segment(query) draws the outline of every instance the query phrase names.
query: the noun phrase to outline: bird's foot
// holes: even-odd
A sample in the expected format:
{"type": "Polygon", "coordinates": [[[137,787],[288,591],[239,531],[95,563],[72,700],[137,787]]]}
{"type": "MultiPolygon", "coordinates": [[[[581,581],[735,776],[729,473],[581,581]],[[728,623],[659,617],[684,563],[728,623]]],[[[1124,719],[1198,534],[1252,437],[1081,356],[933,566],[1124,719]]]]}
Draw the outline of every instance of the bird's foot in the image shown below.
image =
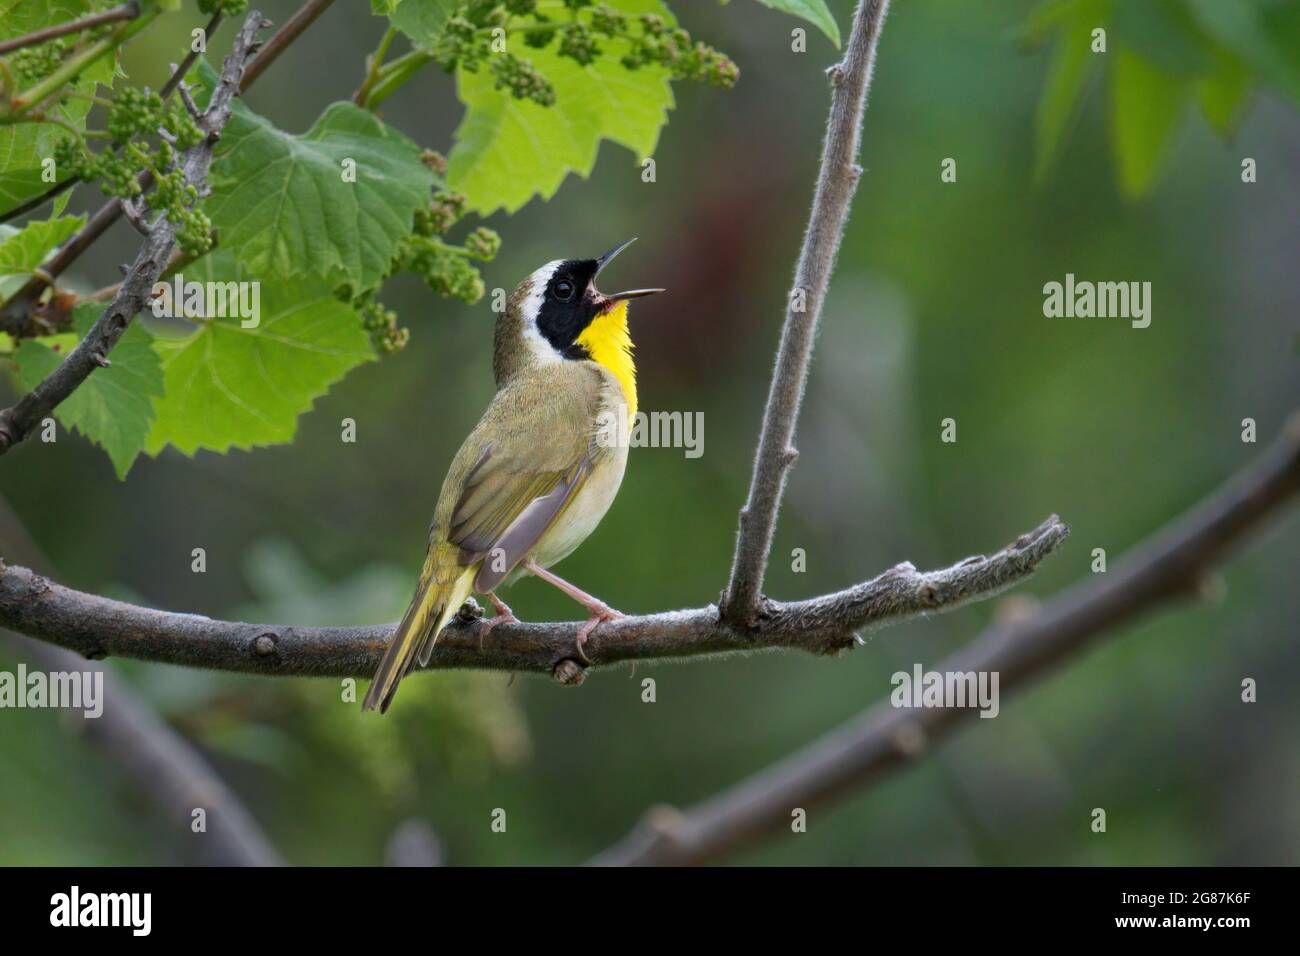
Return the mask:
{"type": "Polygon", "coordinates": [[[576,636],[576,644],[579,658],[584,665],[590,665],[590,661],[585,654],[585,644],[592,631],[600,624],[604,622],[622,620],[626,615],[597,600],[592,599],[590,603],[582,602],[589,612],[591,616],[579,629],[576,636]]]}
{"type": "Polygon", "coordinates": [[[485,622],[478,636],[480,651],[482,650],[482,640],[499,624],[516,624],[521,623],[507,604],[501,600],[493,593],[489,592],[488,596],[491,601],[497,615],[485,622]]]}
{"type": "Polygon", "coordinates": [[[585,655],[584,646],[589,635],[601,622],[621,620],[625,615],[609,606],[595,597],[539,565],[531,559],[527,559],[523,564],[529,572],[560,590],[587,609],[590,618],[578,629],[576,640],[576,648],[579,661],[585,665],[590,665],[590,661],[585,655]]]}
{"type": "Polygon", "coordinates": [[[497,617],[493,619],[493,623],[501,622],[510,623],[519,623],[511,608],[493,592],[489,592],[488,596],[496,612],[497,617]]]}

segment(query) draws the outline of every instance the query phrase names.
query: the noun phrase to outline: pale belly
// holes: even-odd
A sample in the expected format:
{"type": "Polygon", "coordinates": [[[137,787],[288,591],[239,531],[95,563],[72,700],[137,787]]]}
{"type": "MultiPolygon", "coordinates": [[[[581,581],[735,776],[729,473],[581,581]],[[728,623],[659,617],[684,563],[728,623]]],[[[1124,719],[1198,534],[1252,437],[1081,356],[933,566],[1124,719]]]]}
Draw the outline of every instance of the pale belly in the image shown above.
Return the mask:
{"type": "Polygon", "coordinates": [[[569,506],[539,540],[529,555],[536,563],[545,568],[557,563],[570,554],[596,529],[616,497],[626,468],[628,449],[624,446],[612,448],[609,456],[590,475],[569,506]]]}

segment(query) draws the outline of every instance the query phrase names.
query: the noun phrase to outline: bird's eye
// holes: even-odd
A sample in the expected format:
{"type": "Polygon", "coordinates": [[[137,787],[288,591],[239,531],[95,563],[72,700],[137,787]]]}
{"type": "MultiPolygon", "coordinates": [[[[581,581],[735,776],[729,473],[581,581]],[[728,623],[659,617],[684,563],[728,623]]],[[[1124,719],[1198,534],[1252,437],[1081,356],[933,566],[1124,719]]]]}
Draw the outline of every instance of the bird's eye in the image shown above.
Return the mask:
{"type": "Polygon", "coordinates": [[[554,284],[553,289],[553,293],[558,300],[563,301],[567,301],[572,298],[575,290],[574,284],[566,279],[561,279],[554,284]]]}

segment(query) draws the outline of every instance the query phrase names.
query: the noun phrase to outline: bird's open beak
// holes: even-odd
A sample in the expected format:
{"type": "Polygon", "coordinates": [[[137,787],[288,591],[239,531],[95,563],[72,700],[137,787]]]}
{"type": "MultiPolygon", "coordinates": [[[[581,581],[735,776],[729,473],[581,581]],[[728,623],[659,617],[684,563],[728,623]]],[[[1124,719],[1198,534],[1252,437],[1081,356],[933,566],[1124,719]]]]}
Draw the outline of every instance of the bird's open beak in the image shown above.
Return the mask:
{"type": "Polygon", "coordinates": [[[604,297],[607,302],[615,302],[653,295],[667,291],[666,289],[660,288],[648,288],[625,291],[609,295],[604,297]]]}
{"type": "Polygon", "coordinates": [[[607,265],[632,243],[636,241],[636,236],[619,244],[601,256],[596,259],[597,267],[595,275],[599,275],[607,265]]]}
{"type": "MultiPolygon", "coordinates": [[[[667,290],[660,288],[647,288],[626,291],[608,295],[602,296],[606,304],[610,304],[620,301],[653,295],[667,290]]],[[[595,275],[599,275],[602,270],[620,253],[629,246],[632,242],[636,241],[635,237],[619,244],[597,259],[597,267],[595,275]]]]}

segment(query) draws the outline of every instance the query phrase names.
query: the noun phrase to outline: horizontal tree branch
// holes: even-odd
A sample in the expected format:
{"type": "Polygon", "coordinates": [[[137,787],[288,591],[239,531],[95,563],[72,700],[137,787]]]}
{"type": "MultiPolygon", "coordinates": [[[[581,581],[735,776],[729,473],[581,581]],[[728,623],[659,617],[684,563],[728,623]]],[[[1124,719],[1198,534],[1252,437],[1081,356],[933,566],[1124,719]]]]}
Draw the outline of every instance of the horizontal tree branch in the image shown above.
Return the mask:
{"type": "MultiPolygon", "coordinates": [[[[485,623],[465,611],[442,632],[428,668],[466,668],[550,674],[563,683],[581,683],[588,665],[608,665],[624,661],[679,658],[781,648],[828,655],[853,647],[858,630],[880,627],[926,613],[943,611],[996,594],[1026,578],[1066,538],[1069,528],[1054,516],[994,555],[968,558],[950,568],[924,573],[905,563],[853,588],[792,604],[772,602],[752,633],[725,625],[715,606],[632,617],[600,625],[585,642],[585,664],[575,642],[582,622],[502,624],[485,633],[485,623]]],[[[190,666],[282,676],[372,677],[396,625],[357,627],[305,627],[238,623],[145,608],[70,589],[21,567],[0,565],[0,626],[65,647],[93,659],[116,656],[190,666]]]]}
{"type": "MultiPolygon", "coordinates": [[[[25,438],[56,406],[66,399],[92,372],[108,363],[108,355],[133,319],[145,306],[175,244],[176,226],[164,213],[158,215],[116,295],[85,336],[53,371],[15,405],[0,412],[0,455],[25,438]]],[[[232,53],[227,56],[207,109],[197,123],[206,135],[203,140],[186,151],[181,161],[186,182],[202,191],[215,145],[231,113],[233,98],[237,94],[246,62],[256,48],[255,36],[267,23],[257,11],[251,11],[237,36],[232,53]]]]}
{"type": "MultiPolygon", "coordinates": [[[[1131,622],[1163,603],[1205,592],[1206,577],[1235,547],[1283,509],[1300,490],[1300,416],[1296,414],[1269,452],[1182,516],[1134,548],[1109,572],[1096,574],[1030,612],[986,630],[969,645],[930,669],[941,672],[997,672],[1001,695],[1023,688],[1035,677],[1074,656],[1106,632],[1131,622]]],[[[887,699],[788,757],[682,813],[668,807],[654,807],[627,837],[592,861],[596,865],[686,865],[707,863],[789,828],[793,808],[811,811],[873,784],[928,752],[930,745],[980,713],[976,708],[895,709],[887,699]]]]}

